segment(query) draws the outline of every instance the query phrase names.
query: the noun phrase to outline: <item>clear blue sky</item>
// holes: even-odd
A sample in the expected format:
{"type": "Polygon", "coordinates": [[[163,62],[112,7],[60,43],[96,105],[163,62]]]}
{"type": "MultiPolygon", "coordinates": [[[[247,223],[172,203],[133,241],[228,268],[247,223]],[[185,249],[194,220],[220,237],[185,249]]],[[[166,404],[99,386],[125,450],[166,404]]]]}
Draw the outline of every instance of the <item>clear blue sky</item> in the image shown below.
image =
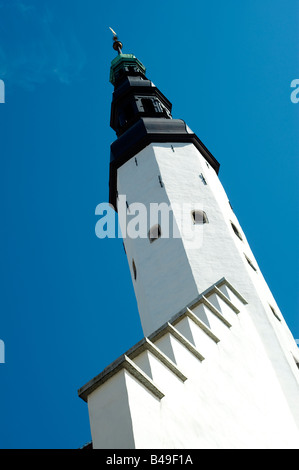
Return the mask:
{"type": "Polygon", "coordinates": [[[0,337],[5,343],[6,363],[0,365],[0,448],[78,448],[90,440],[87,405],[77,397],[77,390],[143,337],[130,276],[121,240],[99,240],[95,234],[95,206],[108,200],[108,179],[110,144],[116,137],[109,125],[112,86],[109,82],[109,67],[114,54],[109,26],[116,30],[124,44],[124,52],[135,54],[147,68],[147,75],[173,103],[173,117],[184,119],[222,165],[219,175],[263,273],[295,338],[299,338],[298,301],[298,202],[299,104],[290,102],[291,80],[299,78],[298,55],[298,22],[299,4],[297,0],[252,0],[248,2],[229,0],[153,1],[149,2],[129,1],[100,2],[96,0],[0,0],[0,77],[6,84],[6,104],[0,104],[0,198],[1,202],[0,337]]]}

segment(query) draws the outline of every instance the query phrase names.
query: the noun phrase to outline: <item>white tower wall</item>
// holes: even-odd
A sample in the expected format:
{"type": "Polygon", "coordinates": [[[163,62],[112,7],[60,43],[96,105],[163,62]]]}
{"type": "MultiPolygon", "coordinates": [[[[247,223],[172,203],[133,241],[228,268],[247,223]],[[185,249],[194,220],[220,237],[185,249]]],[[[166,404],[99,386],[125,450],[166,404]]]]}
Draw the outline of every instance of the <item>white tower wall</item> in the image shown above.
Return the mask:
{"type": "Polygon", "coordinates": [[[280,383],[286,394],[289,404],[299,426],[298,387],[298,348],[260,271],[257,263],[221,183],[213,168],[208,165],[194,144],[172,143],[151,144],[118,169],[118,195],[125,195],[130,209],[131,202],[142,202],[150,213],[150,203],[164,203],[173,206],[181,238],[163,238],[163,226],[162,237],[152,243],[146,238],[131,239],[127,237],[124,241],[142,325],[145,336],[149,335],[187,305],[195,301],[199,294],[221,278],[226,277],[250,303],[252,319],[258,332],[264,343],[268,356],[276,367],[280,383]],[[191,214],[192,207],[197,208],[199,201],[208,218],[208,223],[201,225],[193,225],[191,214]],[[188,225],[196,232],[193,242],[187,239],[184,230],[188,225]],[[175,211],[184,202],[190,204],[185,212],[175,211]],[[242,240],[234,233],[231,222],[235,225],[241,236],[242,240]],[[135,280],[132,265],[133,259],[136,266],[137,276],[135,280]],[[278,318],[273,313],[270,306],[274,308],[278,318]],[[256,270],[247,262],[248,258],[256,270]],[[204,177],[205,183],[201,180],[200,175],[204,177]]]}

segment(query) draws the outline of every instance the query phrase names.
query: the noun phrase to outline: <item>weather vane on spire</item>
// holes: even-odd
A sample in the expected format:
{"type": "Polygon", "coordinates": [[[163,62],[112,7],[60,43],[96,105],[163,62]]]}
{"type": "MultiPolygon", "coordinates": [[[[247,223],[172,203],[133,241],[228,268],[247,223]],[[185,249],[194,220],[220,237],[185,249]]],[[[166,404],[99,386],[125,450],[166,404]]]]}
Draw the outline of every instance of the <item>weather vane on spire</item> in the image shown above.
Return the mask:
{"type": "Polygon", "coordinates": [[[123,45],[118,39],[117,35],[114,30],[110,27],[109,28],[113,35],[113,49],[119,52],[117,53],[120,54],[121,54],[122,49],[123,45]]]}

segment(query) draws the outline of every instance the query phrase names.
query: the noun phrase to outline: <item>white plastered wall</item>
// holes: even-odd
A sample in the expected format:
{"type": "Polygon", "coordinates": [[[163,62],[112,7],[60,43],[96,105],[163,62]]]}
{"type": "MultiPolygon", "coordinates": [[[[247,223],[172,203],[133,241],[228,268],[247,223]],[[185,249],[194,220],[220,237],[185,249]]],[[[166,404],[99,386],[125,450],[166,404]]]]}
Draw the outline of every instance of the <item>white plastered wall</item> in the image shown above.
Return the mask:
{"type": "Polygon", "coordinates": [[[98,447],[108,449],[119,449],[134,448],[135,444],[132,427],[131,413],[128,402],[128,393],[126,379],[128,374],[124,369],[119,371],[100,387],[88,396],[88,406],[89,412],[91,433],[94,447],[98,447]]]}
{"type": "MultiPolygon", "coordinates": [[[[126,195],[128,203],[141,202],[149,209],[149,204],[154,202],[178,205],[184,202],[195,206],[201,204],[208,217],[209,223],[194,228],[198,230],[198,239],[203,241],[196,250],[185,237],[168,239],[163,237],[151,244],[147,238],[133,239],[126,238],[124,242],[131,271],[133,258],[137,268],[137,280],[132,277],[144,334],[147,336],[191,302],[203,291],[220,278],[225,277],[245,296],[251,306],[250,312],[255,326],[278,376],[282,389],[287,396],[289,405],[299,425],[298,391],[298,376],[293,356],[297,354],[298,348],[264,279],[236,216],[230,206],[228,198],[213,168],[209,166],[193,144],[172,143],[150,145],[136,155],[137,165],[134,157],[118,169],[118,194],[126,195]],[[242,242],[236,235],[231,226],[231,221],[235,224],[242,236],[242,242]],[[281,319],[280,323],[274,316],[268,304],[275,308],[281,319]],[[245,253],[258,271],[253,270],[246,260],[245,253]],[[200,177],[201,174],[205,177],[206,185],[200,177]],[[159,177],[164,184],[161,188],[159,177]]],[[[191,214],[176,214],[177,227],[181,227],[181,216],[191,223],[191,214]]]]}
{"type": "Polygon", "coordinates": [[[166,328],[157,331],[150,337],[155,350],[140,348],[132,354],[132,360],[162,393],[159,398],[143,383],[126,370],[119,370],[106,381],[91,391],[88,398],[93,444],[94,448],[181,449],[201,448],[222,449],[256,449],[299,448],[299,432],[283,391],[254,323],[250,304],[246,305],[238,300],[228,285],[218,286],[234,299],[231,304],[215,290],[207,293],[207,298],[210,303],[205,305],[205,318],[199,310],[200,303],[191,308],[192,314],[184,313],[173,321],[173,328],[182,334],[183,342],[166,328]],[[181,376],[155,354],[158,349],[180,371],[181,376]],[[204,318],[204,323],[211,326],[211,330],[206,330],[195,318],[204,318]],[[212,307],[216,303],[219,307],[219,315],[215,315],[212,307]],[[196,355],[197,351],[201,356],[201,360],[196,355]]]}

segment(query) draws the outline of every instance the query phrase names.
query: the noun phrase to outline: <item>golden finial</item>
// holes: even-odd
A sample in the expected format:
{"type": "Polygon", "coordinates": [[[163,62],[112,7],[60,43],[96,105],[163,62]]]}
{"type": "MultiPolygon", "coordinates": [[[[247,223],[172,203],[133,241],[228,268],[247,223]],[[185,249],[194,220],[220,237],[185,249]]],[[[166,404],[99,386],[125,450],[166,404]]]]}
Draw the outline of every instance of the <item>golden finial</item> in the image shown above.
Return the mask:
{"type": "Polygon", "coordinates": [[[122,49],[123,45],[118,39],[117,35],[114,30],[110,27],[109,28],[113,35],[113,49],[119,52],[117,53],[120,54],[121,54],[122,49]]]}

